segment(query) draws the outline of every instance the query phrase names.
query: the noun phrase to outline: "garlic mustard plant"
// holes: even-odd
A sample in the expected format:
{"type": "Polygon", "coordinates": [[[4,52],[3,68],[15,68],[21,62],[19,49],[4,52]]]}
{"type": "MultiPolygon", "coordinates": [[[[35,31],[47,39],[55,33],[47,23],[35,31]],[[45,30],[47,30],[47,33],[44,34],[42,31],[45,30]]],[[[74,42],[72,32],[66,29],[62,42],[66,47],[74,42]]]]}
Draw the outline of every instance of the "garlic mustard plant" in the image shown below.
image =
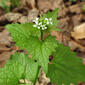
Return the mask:
{"type": "Polygon", "coordinates": [[[82,59],[78,57],[77,57],[75,53],[70,51],[70,49],[62,44],[59,44],[57,40],[56,41],[54,36],[51,36],[51,32],[54,30],[58,30],[56,27],[58,22],[57,19],[57,17],[58,9],[57,9],[53,11],[43,15],[42,17],[38,18],[35,19],[37,20],[33,20],[33,23],[17,24],[19,23],[11,24],[7,25],[6,27],[11,34],[12,38],[16,43],[15,46],[17,46],[21,49],[24,49],[28,51],[28,53],[27,54],[15,52],[7,62],[4,68],[0,68],[0,85],[29,85],[31,81],[32,85],[35,85],[37,81],[40,76],[41,69],[42,67],[42,69],[46,75],[46,77],[50,78],[50,80],[52,83],[56,83],[58,85],[69,85],[71,84],[78,85],[78,82],[85,82],[85,65],[82,64],[82,59]],[[44,39],[43,40],[43,35],[46,34],[48,35],[44,37],[46,38],[44,39]],[[50,56],[54,57],[50,60],[50,56]],[[30,59],[29,55],[33,56],[30,59]],[[41,40],[40,38],[41,36],[41,40]]]}

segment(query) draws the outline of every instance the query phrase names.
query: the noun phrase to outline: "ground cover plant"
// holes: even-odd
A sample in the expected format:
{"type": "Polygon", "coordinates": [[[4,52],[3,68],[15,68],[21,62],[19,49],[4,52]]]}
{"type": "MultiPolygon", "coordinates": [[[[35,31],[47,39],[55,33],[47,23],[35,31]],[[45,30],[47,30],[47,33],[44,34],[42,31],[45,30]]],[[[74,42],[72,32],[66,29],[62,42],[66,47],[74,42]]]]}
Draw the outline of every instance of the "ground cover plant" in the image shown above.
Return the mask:
{"type": "Polygon", "coordinates": [[[71,2],[75,2],[77,0],[68,0],[71,2]]]}
{"type": "Polygon", "coordinates": [[[55,36],[51,36],[51,33],[53,30],[60,31],[60,30],[56,28],[57,23],[58,25],[57,17],[58,9],[56,9],[56,10],[52,12],[47,12],[49,13],[45,14],[44,15],[37,18],[35,19],[37,20],[33,20],[33,23],[17,24],[19,23],[11,24],[7,25],[6,27],[11,34],[11,35],[13,39],[16,43],[17,44],[15,45],[20,47],[20,49],[24,49],[28,51],[28,54],[20,53],[15,52],[7,62],[4,68],[0,68],[0,84],[3,85],[29,85],[29,81],[32,82],[33,85],[35,85],[37,80],[40,75],[41,69],[42,68],[47,77],[50,78],[51,82],[60,85],[69,85],[71,84],[78,85],[78,82],[85,82],[85,78],[84,80],[85,74],[85,67],[82,63],[82,59],[76,56],[76,53],[70,51],[69,47],[67,47],[62,44],[60,44],[56,39],[55,41],[55,36]],[[53,59],[49,60],[49,56],[52,55],[53,57],[53,59]],[[30,59],[29,55],[33,56],[30,59]],[[45,35],[45,38],[42,37],[45,35]]]}
{"type": "Polygon", "coordinates": [[[16,7],[14,6],[19,7],[20,5],[20,4],[19,0],[0,0],[0,6],[5,9],[6,12],[10,12],[12,7],[16,7]]]}

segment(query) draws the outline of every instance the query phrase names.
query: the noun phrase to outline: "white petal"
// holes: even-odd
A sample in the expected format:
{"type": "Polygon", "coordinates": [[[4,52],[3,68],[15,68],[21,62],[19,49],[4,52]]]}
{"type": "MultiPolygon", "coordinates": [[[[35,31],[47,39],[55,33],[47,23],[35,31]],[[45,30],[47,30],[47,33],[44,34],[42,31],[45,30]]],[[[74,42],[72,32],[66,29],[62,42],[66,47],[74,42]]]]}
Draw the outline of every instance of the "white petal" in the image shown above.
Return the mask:
{"type": "Polygon", "coordinates": [[[34,22],[38,25],[38,21],[34,22]]]}
{"type": "Polygon", "coordinates": [[[33,27],[37,27],[37,25],[33,25],[33,27]]]}
{"type": "Polygon", "coordinates": [[[40,27],[37,28],[40,29],[40,27]]]}
{"type": "Polygon", "coordinates": [[[45,20],[48,20],[48,18],[45,18],[45,20]]]}
{"type": "Polygon", "coordinates": [[[44,28],[41,29],[44,30],[44,28]]]}
{"type": "Polygon", "coordinates": [[[40,18],[36,18],[37,22],[39,19],[40,18]]]}
{"type": "Polygon", "coordinates": [[[41,22],[38,24],[41,25],[43,23],[41,22]]]}
{"type": "Polygon", "coordinates": [[[35,22],[35,20],[32,21],[35,22]]]}
{"type": "Polygon", "coordinates": [[[49,23],[50,22],[47,22],[47,26],[49,23]]]}
{"type": "Polygon", "coordinates": [[[47,27],[44,28],[47,29],[47,27]]]}
{"type": "Polygon", "coordinates": [[[48,19],[51,21],[52,21],[52,18],[48,19]]]}

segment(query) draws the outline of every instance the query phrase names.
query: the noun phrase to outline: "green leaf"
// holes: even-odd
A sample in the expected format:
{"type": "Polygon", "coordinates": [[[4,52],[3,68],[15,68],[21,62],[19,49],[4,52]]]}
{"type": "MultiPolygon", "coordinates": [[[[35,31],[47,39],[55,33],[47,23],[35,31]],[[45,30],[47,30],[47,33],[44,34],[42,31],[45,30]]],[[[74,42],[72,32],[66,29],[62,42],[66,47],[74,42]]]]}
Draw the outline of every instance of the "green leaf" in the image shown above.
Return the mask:
{"type": "Polygon", "coordinates": [[[45,38],[47,39],[43,42],[42,42],[37,38],[39,37],[31,37],[31,34],[33,36],[37,36],[35,35],[40,33],[40,30],[36,29],[38,28],[33,28],[32,24],[31,23],[27,23],[25,24],[15,24],[5,26],[7,27],[9,32],[11,32],[11,35],[13,39],[16,43],[17,44],[15,45],[20,47],[20,49],[24,49],[24,47],[27,51],[28,49],[29,55],[30,53],[33,57],[35,59],[39,61],[39,66],[40,64],[43,68],[45,72],[47,72],[47,68],[49,60],[49,55],[51,55],[53,51],[54,51],[57,46],[57,43],[55,42],[57,42],[54,37],[50,37],[52,36],[45,38]]]}
{"type": "Polygon", "coordinates": [[[47,37],[46,37],[44,41],[40,41],[38,38],[34,37],[31,37],[29,40],[28,45],[29,46],[25,47],[28,51],[30,55],[31,54],[33,58],[34,59],[38,61],[40,66],[42,66],[42,67],[46,74],[47,72],[48,67],[49,57],[52,53],[53,51],[54,53],[56,46],[57,48],[57,40],[56,42],[55,37],[49,36],[47,37]]]}
{"type": "Polygon", "coordinates": [[[32,82],[34,82],[36,79],[36,75],[38,67],[38,64],[31,59],[26,55],[23,54],[25,53],[22,53],[18,54],[20,53],[16,53],[11,57],[10,61],[9,59],[8,61],[4,68],[0,68],[0,85],[23,85],[19,83],[21,82],[18,82],[22,79],[26,79],[32,82]]]}
{"type": "Polygon", "coordinates": [[[0,0],[0,6],[6,10],[6,12],[9,12],[10,11],[10,7],[9,2],[11,4],[10,0],[0,0]]]}
{"type": "Polygon", "coordinates": [[[78,0],[68,0],[71,2],[76,2],[78,0]]]}
{"type": "Polygon", "coordinates": [[[20,3],[19,2],[21,1],[17,0],[0,0],[0,6],[5,9],[6,12],[10,12],[11,11],[11,7],[18,6],[16,7],[20,7],[20,3]]]}
{"type": "Polygon", "coordinates": [[[32,23],[19,24],[17,23],[15,24],[7,25],[6,27],[11,34],[11,35],[13,39],[16,43],[16,46],[20,46],[21,48],[21,49],[29,45],[28,44],[27,42],[29,41],[29,37],[30,35],[35,36],[39,36],[40,35],[40,31],[36,28],[34,28],[32,23]]]}
{"type": "Polygon", "coordinates": [[[52,20],[53,24],[51,25],[52,24],[48,25],[48,27],[47,31],[50,32],[54,30],[59,31],[61,30],[57,28],[56,28],[58,24],[58,19],[57,21],[58,13],[58,9],[59,11],[58,7],[57,9],[51,12],[47,12],[49,13],[42,15],[44,16],[40,18],[52,18],[52,20]]]}
{"type": "Polygon", "coordinates": [[[58,85],[62,85],[62,84],[66,85],[70,85],[70,83],[73,83],[75,85],[79,85],[76,83],[80,82],[84,82],[85,80],[85,67],[82,63],[82,59],[77,57],[75,53],[70,51],[71,50],[67,47],[66,47],[62,44],[61,44],[57,47],[56,52],[55,54],[54,52],[54,58],[51,65],[50,63],[49,65],[48,72],[47,76],[50,78],[52,83],[57,83],[58,85]]]}
{"type": "Polygon", "coordinates": [[[18,0],[10,0],[12,5],[12,7],[17,6],[19,9],[20,5],[20,1],[18,0]]]}

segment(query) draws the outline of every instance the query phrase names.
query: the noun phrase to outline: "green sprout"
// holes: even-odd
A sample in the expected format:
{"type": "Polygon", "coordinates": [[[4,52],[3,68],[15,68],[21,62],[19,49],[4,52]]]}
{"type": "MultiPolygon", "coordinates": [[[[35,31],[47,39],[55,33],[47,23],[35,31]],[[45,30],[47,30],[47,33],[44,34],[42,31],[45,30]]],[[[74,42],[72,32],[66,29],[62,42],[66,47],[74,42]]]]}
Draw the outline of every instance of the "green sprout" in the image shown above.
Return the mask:
{"type": "Polygon", "coordinates": [[[0,6],[4,9],[5,9],[6,12],[10,12],[11,11],[11,7],[19,7],[20,5],[19,0],[0,0],[0,6]]]}
{"type": "Polygon", "coordinates": [[[76,2],[76,0],[68,0],[71,2],[76,2]]]}
{"type": "Polygon", "coordinates": [[[85,11],[85,5],[83,5],[82,8],[83,11],[85,11]]]}

